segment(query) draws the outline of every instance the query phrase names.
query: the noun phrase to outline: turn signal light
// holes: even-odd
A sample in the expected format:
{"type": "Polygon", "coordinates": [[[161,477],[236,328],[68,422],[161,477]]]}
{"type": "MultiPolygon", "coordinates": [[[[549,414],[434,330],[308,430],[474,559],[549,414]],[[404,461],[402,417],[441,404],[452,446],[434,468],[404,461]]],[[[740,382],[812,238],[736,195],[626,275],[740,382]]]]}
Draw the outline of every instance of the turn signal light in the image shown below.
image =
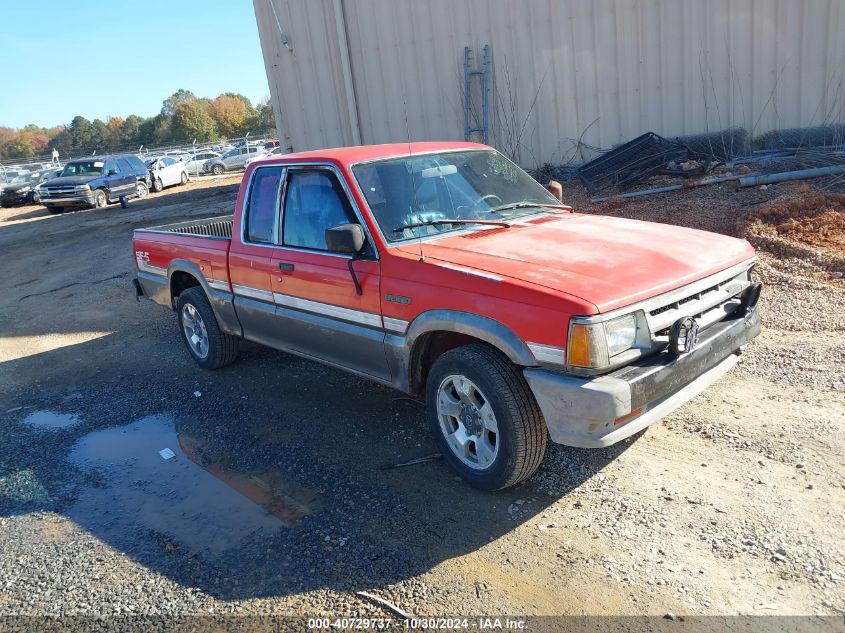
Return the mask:
{"type": "Polygon", "coordinates": [[[568,361],[571,366],[584,367],[586,368],[591,366],[590,351],[590,334],[587,326],[582,324],[575,324],[571,327],[570,334],[570,339],[568,343],[568,361]]]}

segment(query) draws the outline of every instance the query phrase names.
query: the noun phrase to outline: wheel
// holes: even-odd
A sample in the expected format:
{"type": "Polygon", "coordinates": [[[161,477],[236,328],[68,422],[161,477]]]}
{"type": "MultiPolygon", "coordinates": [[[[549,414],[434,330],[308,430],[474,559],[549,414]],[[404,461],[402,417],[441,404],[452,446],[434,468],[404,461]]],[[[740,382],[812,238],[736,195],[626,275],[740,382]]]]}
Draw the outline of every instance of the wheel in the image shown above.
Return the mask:
{"type": "Polygon", "coordinates": [[[157,193],[162,191],[164,187],[163,186],[162,180],[160,178],[156,178],[153,182],[153,191],[157,193]]]}
{"type": "Polygon", "coordinates": [[[149,194],[149,190],[145,182],[136,182],[136,194],[139,199],[146,198],[149,194]]]}
{"type": "Polygon", "coordinates": [[[188,181],[188,174],[184,171],[183,171],[180,179],[181,185],[185,185],[188,181]]]}
{"type": "Polygon", "coordinates": [[[218,175],[218,176],[223,174],[225,170],[224,166],[220,164],[217,164],[213,165],[211,170],[214,175],[218,175]]]}
{"type": "Polygon", "coordinates": [[[521,372],[501,352],[482,344],[473,344],[448,351],[436,360],[429,373],[426,386],[426,414],[444,459],[469,484],[482,490],[497,490],[509,487],[530,477],[541,464],[548,439],[546,426],[541,412],[521,372]]]}
{"type": "Polygon", "coordinates": [[[64,207],[52,205],[51,205],[46,206],[46,207],[49,213],[56,214],[62,213],[64,211],[64,207]]]}
{"type": "Polygon", "coordinates": [[[104,189],[98,189],[95,191],[94,208],[101,208],[105,207],[108,203],[108,197],[104,189]]]}
{"type": "Polygon", "coordinates": [[[180,294],[177,303],[177,309],[182,337],[188,351],[198,365],[206,369],[216,369],[232,363],[236,359],[239,349],[239,338],[225,333],[220,329],[213,311],[201,287],[191,287],[180,294]]]}

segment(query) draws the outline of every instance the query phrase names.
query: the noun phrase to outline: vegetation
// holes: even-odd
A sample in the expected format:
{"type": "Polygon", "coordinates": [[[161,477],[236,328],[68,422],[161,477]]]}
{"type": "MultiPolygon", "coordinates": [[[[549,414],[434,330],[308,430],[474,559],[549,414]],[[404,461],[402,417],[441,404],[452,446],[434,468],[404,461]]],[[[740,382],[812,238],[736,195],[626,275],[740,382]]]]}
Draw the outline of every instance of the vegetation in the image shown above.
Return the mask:
{"type": "Polygon", "coordinates": [[[141,145],[148,147],[178,144],[202,143],[243,136],[250,132],[252,136],[276,135],[275,122],[269,99],[254,106],[247,97],[236,93],[226,92],[212,99],[198,97],[188,90],[180,89],[163,101],[160,113],[149,118],[132,114],[125,118],[111,117],[105,122],[99,119],[90,120],[78,114],[68,125],[46,128],[31,124],[19,129],[0,126],[0,160],[23,160],[39,156],[49,155],[53,148],[58,150],[62,159],[74,156],[121,151],[136,151],[141,145]]]}

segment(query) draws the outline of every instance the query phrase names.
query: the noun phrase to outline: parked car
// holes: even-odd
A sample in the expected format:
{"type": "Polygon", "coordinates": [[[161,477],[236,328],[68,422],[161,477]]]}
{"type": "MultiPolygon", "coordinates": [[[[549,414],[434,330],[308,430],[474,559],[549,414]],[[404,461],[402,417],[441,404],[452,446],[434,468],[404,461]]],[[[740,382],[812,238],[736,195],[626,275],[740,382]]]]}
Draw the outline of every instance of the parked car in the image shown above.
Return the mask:
{"type": "Polygon", "coordinates": [[[249,166],[252,162],[281,155],[282,154],[282,150],[279,146],[263,153],[259,153],[247,159],[244,164],[245,168],[249,166]]]}
{"type": "Polygon", "coordinates": [[[171,156],[147,158],[147,165],[149,169],[153,192],[160,192],[163,188],[179,184],[185,184],[189,181],[189,176],[186,164],[171,156]]]}
{"type": "Polygon", "coordinates": [[[272,140],[265,141],[263,146],[265,150],[271,151],[280,146],[280,141],[276,139],[270,139],[272,140]]]}
{"type": "Polygon", "coordinates": [[[41,174],[40,172],[28,172],[17,176],[9,182],[5,184],[0,192],[0,206],[5,207],[10,207],[23,204],[29,204],[33,202],[34,190],[39,181],[41,174]]]}
{"type": "Polygon", "coordinates": [[[184,163],[189,174],[196,175],[203,173],[206,173],[205,168],[206,162],[220,157],[221,153],[208,149],[203,150],[199,150],[184,163]]]}
{"type": "Polygon", "coordinates": [[[483,489],[503,489],[529,477],[540,464],[548,441],[580,447],[606,447],[641,431],[696,395],[733,367],[742,348],[761,331],[758,301],[762,285],[754,280],[755,250],[744,240],[676,226],[573,212],[512,162],[488,146],[471,143],[406,143],[296,153],[252,164],[245,173],[234,207],[234,215],[134,231],[135,291],[175,311],[186,350],[198,365],[211,370],[234,362],[242,338],[329,364],[425,399],[427,420],[445,460],[466,482],[483,489]]]}
{"type": "Polygon", "coordinates": [[[122,196],[143,198],[148,195],[151,183],[148,168],[142,160],[134,155],[107,155],[73,160],[66,164],[60,176],[41,186],[40,191],[41,201],[51,213],[58,213],[70,207],[102,207],[119,200],[122,196]]]}
{"type": "Polygon", "coordinates": [[[265,152],[262,147],[236,147],[229,150],[217,158],[208,160],[204,165],[205,171],[218,175],[222,174],[227,171],[244,169],[244,164],[247,159],[258,156],[263,156],[265,152]]]}

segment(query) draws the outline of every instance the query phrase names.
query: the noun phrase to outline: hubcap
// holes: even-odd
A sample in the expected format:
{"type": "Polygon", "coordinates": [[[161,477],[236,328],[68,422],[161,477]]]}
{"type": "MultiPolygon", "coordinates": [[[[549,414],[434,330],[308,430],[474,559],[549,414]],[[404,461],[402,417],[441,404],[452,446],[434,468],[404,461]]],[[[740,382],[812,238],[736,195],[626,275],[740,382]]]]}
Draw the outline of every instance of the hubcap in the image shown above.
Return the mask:
{"type": "Polygon", "coordinates": [[[466,465],[477,470],[488,468],[497,457],[499,447],[497,422],[490,403],[478,387],[469,379],[462,375],[450,375],[443,379],[438,389],[437,400],[437,412],[440,428],[452,452],[466,465]]]}
{"type": "Polygon", "coordinates": [[[186,340],[194,353],[200,358],[203,359],[207,357],[209,350],[209,345],[206,327],[202,318],[197,310],[192,304],[186,303],[182,310],[181,317],[183,330],[186,340]]]}
{"type": "Polygon", "coordinates": [[[146,187],[144,185],[138,184],[136,188],[138,197],[141,198],[145,197],[147,193],[146,187]]]}

